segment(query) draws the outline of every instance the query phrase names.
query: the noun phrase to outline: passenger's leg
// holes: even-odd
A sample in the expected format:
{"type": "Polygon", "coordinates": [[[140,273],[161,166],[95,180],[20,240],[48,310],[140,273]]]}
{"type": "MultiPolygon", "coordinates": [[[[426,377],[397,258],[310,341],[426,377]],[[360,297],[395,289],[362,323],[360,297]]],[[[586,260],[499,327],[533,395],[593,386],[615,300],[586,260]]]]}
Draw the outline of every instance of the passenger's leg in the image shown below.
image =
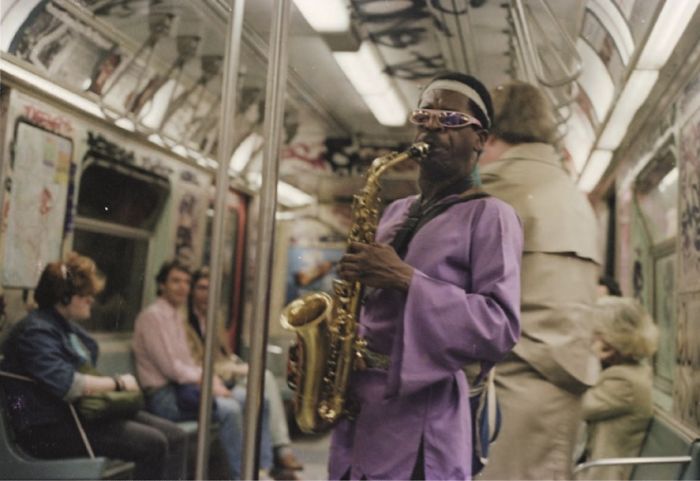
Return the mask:
{"type": "Polygon", "coordinates": [[[270,428],[270,432],[272,444],[276,449],[279,446],[286,446],[290,444],[290,439],[285,411],[279,387],[276,379],[270,371],[266,369],[265,376],[265,396],[269,403],[270,428]]]}
{"type": "Polygon", "coordinates": [[[146,410],[151,413],[171,421],[175,422],[184,421],[183,416],[177,404],[177,398],[174,386],[170,385],[167,385],[149,394],[146,399],[146,410]]]}
{"type": "Polygon", "coordinates": [[[85,424],[85,429],[96,455],[122,459],[135,462],[134,479],[145,479],[149,480],[168,479],[167,463],[169,459],[168,440],[165,434],[158,429],[134,420],[118,420],[85,424]]]}
{"type": "Polygon", "coordinates": [[[243,426],[243,416],[241,404],[237,400],[232,397],[216,397],[216,403],[217,407],[215,418],[220,424],[219,436],[222,446],[226,453],[227,459],[229,465],[230,473],[232,479],[240,479],[241,473],[242,442],[243,426]]]}
{"type": "Polygon", "coordinates": [[[266,370],[265,375],[265,397],[269,400],[270,424],[270,430],[271,440],[273,448],[274,462],[275,467],[282,469],[300,470],[304,467],[295,456],[290,447],[291,443],[285,409],[277,380],[270,370],[266,370]]]}
{"type": "MultiPolygon", "coordinates": [[[[134,479],[182,479],[184,475],[183,464],[173,463],[174,467],[170,466],[171,459],[169,447],[169,436],[173,443],[173,459],[179,451],[180,458],[184,458],[185,433],[171,423],[140,412],[134,420],[113,420],[93,422],[82,424],[95,455],[135,462],[134,479]],[[154,422],[164,428],[167,423],[167,435],[157,428],[140,422],[146,416],[157,420],[154,422]]],[[[87,450],[74,423],[66,426],[58,424],[31,429],[18,439],[20,445],[32,455],[41,458],[87,457],[87,450]]]]}
{"type": "MultiPolygon", "coordinates": [[[[273,453],[270,429],[270,411],[268,399],[264,399],[263,406],[260,447],[260,458],[259,460],[260,468],[268,471],[272,468],[273,462],[273,453]]],[[[245,405],[246,399],[246,389],[239,385],[237,385],[232,391],[232,395],[238,400],[241,405],[245,405]]]]}
{"type": "Polygon", "coordinates": [[[17,442],[28,454],[41,459],[48,459],[72,457],[84,457],[88,456],[88,452],[81,438],[78,430],[73,422],[68,425],[56,424],[41,426],[30,428],[22,432],[17,434],[17,442]]]}
{"type": "Polygon", "coordinates": [[[181,429],[174,423],[160,417],[141,411],[136,416],[134,420],[152,427],[164,434],[168,442],[168,453],[164,475],[164,479],[187,479],[187,433],[181,429]]]}

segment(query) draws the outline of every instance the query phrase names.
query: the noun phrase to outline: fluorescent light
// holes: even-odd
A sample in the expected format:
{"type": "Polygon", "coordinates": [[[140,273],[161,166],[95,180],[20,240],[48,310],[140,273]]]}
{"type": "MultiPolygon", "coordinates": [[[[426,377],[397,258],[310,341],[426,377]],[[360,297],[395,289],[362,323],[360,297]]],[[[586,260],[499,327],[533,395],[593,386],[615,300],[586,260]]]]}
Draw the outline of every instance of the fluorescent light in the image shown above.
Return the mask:
{"type": "Polygon", "coordinates": [[[10,0],[6,0],[0,3],[0,50],[8,52],[11,42],[22,25],[34,9],[42,0],[15,0],[14,3],[10,0]]]}
{"type": "Polygon", "coordinates": [[[326,33],[348,31],[350,26],[350,17],[347,6],[343,0],[294,0],[297,7],[307,21],[317,32],[326,33]]]}
{"type": "Polygon", "coordinates": [[[148,136],[149,141],[162,147],[165,147],[166,145],[163,141],[160,135],[153,133],[148,136]]]}
{"type": "Polygon", "coordinates": [[[175,146],[171,148],[171,151],[181,156],[186,157],[188,156],[188,151],[184,146],[180,145],[175,145],[175,146]]]}
{"type": "Polygon", "coordinates": [[[135,131],[135,127],[134,122],[126,118],[122,117],[115,121],[115,125],[126,130],[133,132],[135,131]]]}
{"type": "Polygon", "coordinates": [[[639,108],[647,99],[649,93],[655,84],[659,74],[659,70],[635,70],[628,80],[621,94],[598,142],[598,148],[614,151],[618,147],[625,135],[630,124],[639,108]]]}
{"type": "MultiPolygon", "coordinates": [[[[290,208],[297,207],[301,207],[310,204],[314,202],[314,198],[308,194],[293,186],[282,181],[278,181],[277,190],[278,198],[278,202],[283,205],[290,208]]],[[[258,172],[250,172],[246,174],[246,179],[249,185],[255,190],[259,189],[262,184],[262,175],[258,172]]]]}
{"type": "Polygon", "coordinates": [[[390,89],[382,94],[370,95],[364,97],[365,101],[375,117],[382,125],[399,127],[404,125],[406,121],[408,113],[405,106],[394,89],[390,89]]]}
{"type": "Polygon", "coordinates": [[[644,69],[659,69],[664,66],[696,10],[700,0],[665,0],[662,10],[655,23],[637,63],[637,68],[644,69]]]}
{"type": "Polygon", "coordinates": [[[357,52],[334,52],[334,58],[358,92],[362,95],[380,94],[391,88],[387,76],[383,72],[383,65],[373,45],[369,42],[363,42],[357,52]]]}
{"type": "Polygon", "coordinates": [[[230,163],[230,169],[233,173],[237,173],[243,171],[248,163],[252,158],[256,151],[258,151],[264,140],[260,134],[253,132],[246,137],[239,145],[233,153],[230,163]]]}
{"type": "Polygon", "coordinates": [[[164,116],[169,105],[169,101],[175,97],[172,94],[177,87],[177,83],[171,79],[166,82],[166,84],[161,86],[153,97],[138,115],[142,115],[141,123],[145,126],[155,129],[158,128],[164,116]],[[146,111],[144,115],[144,110],[146,111]]]}
{"type": "Polygon", "coordinates": [[[311,204],[313,203],[314,199],[312,196],[289,184],[280,181],[277,186],[278,200],[280,204],[290,208],[296,208],[311,204]]]}
{"type": "Polygon", "coordinates": [[[105,120],[105,115],[97,104],[86,98],[80,95],[58,85],[40,76],[14,64],[0,57],[0,71],[5,72],[21,80],[26,82],[46,94],[61,101],[69,104],[87,113],[105,120]]]}
{"type": "Polygon", "coordinates": [[[383,71],[383,64],[371,42],[364,42],[356,52],[334,52],[334,58],[354,87],[361,96],[367,106],[382,125],[393,126],[401,126],[405,124],[408,112],[403,102],[393,87],[388,77],[383,71]]]}
{"type": "Polygon", "coordinates": [[[586,93],[594,109],[597,120],[602,121],[613,103],[615,91],[615,86],[605,65],[597,54],[586,41],[579,38],[577,42],[577,50],[582,60],[583,67],[578,82],[581,87],[586,93]]]}
{"type": "Polygon", "coordinates": [[[665,175],[659,184],[659,190],[663,192],[667,189],[672,186],[676,186],[678,179],[678,167],[675,167],[665,175]]]}
{"type": "Polygon", "coordinates": [[[591,155],[585,168],[578,181],[578,185],[583,191],[590,192],[595,187],[609,165],[611,161],[613,153],[612,151],[604,150],[595,150],[591,155]]]}
{"type": "Polygon", "coordinates": [[[298,217],[298,213],[297,212],[289,211],[276,211],[275,215],[275,219],[279,221],[286,220],[294,220],[298,217]]]}

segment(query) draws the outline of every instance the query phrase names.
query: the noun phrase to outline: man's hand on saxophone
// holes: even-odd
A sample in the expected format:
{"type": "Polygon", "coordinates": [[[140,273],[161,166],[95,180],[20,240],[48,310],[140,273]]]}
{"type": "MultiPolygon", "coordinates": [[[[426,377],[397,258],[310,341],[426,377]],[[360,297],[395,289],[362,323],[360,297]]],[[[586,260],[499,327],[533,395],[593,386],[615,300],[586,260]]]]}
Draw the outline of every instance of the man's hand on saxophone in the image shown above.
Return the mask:
{"type": "Polygon", "coordinates": [[[359,282],[367,286],[378,288],[396,289],[404,292],[408,291],[414,271],[413,267],[403,261],[389,244],[375,243],[370,244],[351,242],[346,253],[342,258],[337,267],[337,273],[342,279],[353,282],[359,282]]]}

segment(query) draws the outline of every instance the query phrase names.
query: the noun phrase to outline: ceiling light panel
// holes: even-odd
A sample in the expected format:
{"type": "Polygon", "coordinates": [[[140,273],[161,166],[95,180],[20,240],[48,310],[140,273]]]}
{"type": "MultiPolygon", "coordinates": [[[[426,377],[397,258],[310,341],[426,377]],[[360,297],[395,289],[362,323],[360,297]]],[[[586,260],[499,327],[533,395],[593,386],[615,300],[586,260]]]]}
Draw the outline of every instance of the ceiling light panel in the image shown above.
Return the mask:
{"type": "Polygon", "coordinates": [[[307,21],[317,32],[324,33],[335,33],[348,31],[350,27],[350,19],[348,7],[343,0],[293,0],[297,7],[307,21]]]}

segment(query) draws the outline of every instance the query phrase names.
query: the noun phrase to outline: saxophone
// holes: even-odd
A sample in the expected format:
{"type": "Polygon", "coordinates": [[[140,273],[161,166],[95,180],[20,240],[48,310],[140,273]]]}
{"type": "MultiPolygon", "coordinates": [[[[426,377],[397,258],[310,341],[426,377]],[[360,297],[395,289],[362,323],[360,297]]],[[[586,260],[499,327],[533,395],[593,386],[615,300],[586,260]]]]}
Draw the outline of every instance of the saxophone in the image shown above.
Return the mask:
{"type": "MultiPolygon", "coordinates": [[[[356,362],[361,359],[365,341],[357,336],[357,328],[362,292],[362,283],[334,279],[332,296],[324,292],[313,292],[293,301],[283,309],[280,320],[283,327],[297,334],[296,347],[290,350],[288,369],[288,385],[295,391],[294,404],[295,418],[300,429],[305,432],[322,432],[330,428],[345,414],[346,392],[349,378],[356,362]]],[[[375,159],[368,171],[365,186],[353,199],[351,231],[348,236],[348,242],[370,243],[374,241],[379,218],[379,201],[380,179],[385,172],[396,165],[409,159],[419,160],[425,157],[429,148],[428,143],[418,142],[402,153],[395,152],[375,159]]]]}

